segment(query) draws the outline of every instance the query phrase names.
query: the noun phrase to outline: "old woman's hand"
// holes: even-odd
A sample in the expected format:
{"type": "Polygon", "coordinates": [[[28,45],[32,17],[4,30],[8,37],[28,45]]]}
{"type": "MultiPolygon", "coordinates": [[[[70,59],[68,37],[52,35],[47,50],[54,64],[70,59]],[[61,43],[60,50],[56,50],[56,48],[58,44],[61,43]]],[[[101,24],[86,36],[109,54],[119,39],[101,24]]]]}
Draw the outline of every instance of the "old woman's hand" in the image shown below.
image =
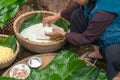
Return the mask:
{"type": "Polygon", "coordinates": [[[48,34],[45,35],[52,37],[50,38],[53,39],[53,40],[58,38],[66,36],[64,35],[67,33],[57,28],[53,28],[53,32],[52,32],[48,34]]]}
{"type": "Polygon", "coordinates": [[[44,27],[46,24],[50,25],[54,23],[60,18],[61,18],[61,17],[60,13],[56,13],[58,14],[54,14],[54,15],[43,18],[42,22],[43,24],[44,27]]]}

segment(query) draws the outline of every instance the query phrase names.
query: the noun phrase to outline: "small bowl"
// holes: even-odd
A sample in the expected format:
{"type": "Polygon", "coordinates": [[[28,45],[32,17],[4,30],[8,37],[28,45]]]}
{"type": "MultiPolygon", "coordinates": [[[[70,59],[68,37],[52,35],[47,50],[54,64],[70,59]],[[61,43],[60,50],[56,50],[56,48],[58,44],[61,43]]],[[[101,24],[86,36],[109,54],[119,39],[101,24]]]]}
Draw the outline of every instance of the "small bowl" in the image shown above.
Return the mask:
{"type": "Polygon", "coordinates": [[[11,75],[9,76],[17,79],[25,79],[29,76],[30,72],[30,69],[27,65],[23,64],[20,64],[16,65],[13,67],[12,68],[10,71],[9,75],[11,75]]]}
{"type": "Polygon", "coordinates": [[[29,66],[33,68],[37,68],[41,66],[42,64],[42,60],[38,57],[31,57],[30,59],[29,57],[28,64],[29,66]]]}

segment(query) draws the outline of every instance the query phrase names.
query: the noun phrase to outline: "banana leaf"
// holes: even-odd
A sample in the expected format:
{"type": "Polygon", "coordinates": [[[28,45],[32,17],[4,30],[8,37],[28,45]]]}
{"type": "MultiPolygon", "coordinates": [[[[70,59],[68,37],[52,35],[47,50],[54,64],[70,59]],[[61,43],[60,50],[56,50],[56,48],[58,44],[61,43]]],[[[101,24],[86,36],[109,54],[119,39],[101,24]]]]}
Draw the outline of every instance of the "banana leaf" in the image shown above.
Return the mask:
{"type": "Polygon", "coordinates": [[[100,69],[99,72],[100,70],[99,75],[97,78],[97,80],[112,80],[112,78],[108,78],[106,77],[106,73],[104,69],[100,69]]]}
{"type": "Polygon", "coordinates": [[[28,1],[26,0],[20,0],[16,2],[15,3],[5,7],[1,9],[0,10],[0,16],[4,14],[9,11],[13,10],[17,5],[22,5],[28,1]]]}
{"type": "Polygon", "coordinates": [[[0,77],[0,80],[18,80],[18,79],[5,77],[0,77]]]}
{"type": "MultiPolygon", "coordinates": [[[[35,24],[43,22],[42,21],[43,17],[41,13],[37,13],[33,15],[26,19],[22,24],[19,30],[20,33],[23,29],[24,29],[30,26],[35,24]]],[[[64,29],[64,31],[68,31],[68,24],[66,20],[59,19],[55,24],[56,25],[64,29]]]]}
{"type": "Polygon", "coordinates": [[[68,22],[65,20],[60,19],[56,21],[55,25],[56,25],[64,29],[65,32],[69,31],[68,30],[68,22]]]}
{"type": "MultiPolygon", "coordinates": [[[[26,0],[1,0],[0,3],[0,4],[4,2],[8,2],[3,4],[7,6],[3,6],[0,10],[0,27],[3,28],[11,18],[13,18],[17,11],[18,11],[19,7],[20,6],[24,4],[24,3],[28,1],[26,0]],[[9,2],[9,6],[8,4],[9,2]]],[[[1,4],[0,6],[2,6],[1,4]]]]}
{"type": "Polygon", "coordinates": [[[78,56],[72,52],[68,50],[61,50],[63,51],[59,52],[56,56],[47,66],[40,70],[36,69],[31,69],[31,73],[27,79],[24,80],[111,80],[113,79],[108,79],[105,74],[107,73],[102,69],[97,68],[99,67],[91,66],[86,66],[85,62],[81,60],[79,60],[78,56]]]}
{"type": "Polygon", "coordinates": [[[20,5],[20,6],[26,3],[28,0],[16,0],[18,1],[14,4],[20,5]]]}
{"type": "Polygon", "coordinates": [[[16,5],[16,7],[6,13],[5,13],[2,15],[0,15],[0,22],[3,22],[4,24],[4,25],[0,27],[3,27],[8,21],[10,19],[15,15],[19,8],[19,5],[16,5]]]}
{"type": "Polygon", "coordinates": [[[2,25],[3,26],[6,24],[0,21],[0,29],[2,25]]]}
{"type": "Polygon", "coordinates": [[[4,8],[5,7],[10,6],[16,3],[19,5],[22,5],[28,1],[26,0],[0,0],[0,9],[4,8]]]}
{"type": "Polygon", "coordinates": [[[42,22],[43,17],[42,16],[40,13],[37,13],[27,18],[22,24],[19,30],[20,33],[23,29],[24,29],[32,25],[42,22]]]}
{"type": "Polygon", "coordinates": [[[99,69],[98,69],[95,67],[89,66],[91,67],[85,67],[80,70],[77,70],[73,72],[70,76],[65,79],[66,80],[96,80],[96,78],[97,78],[99,73],[99,69]]]}
{"type": "Polygon", "coordinates": [[[8,36],[8,37],[1,39],[0,40],[0,45],[6,47],[12,48],[14,51],[15,53],[16,45],[16,40],[15,36],[8,36]]]}
{"type": "Polygon", "coordinates": [[[79,60],[78,56],[72,52],[68,50],[64,50],[59,53],[57,55],[46,67],[41,70],[32,69],[30,76],[25,80],[64,80],[74,71],[78,69],[80,69],[86,66],[85,62],[81,60],[79,60]]]}
{"type": "Polygon", "coordinates": [[[15,4],[8,6],[1,9],[0,12],[0,16],[4,14],[9,11],[13,10],[17,5],[15,4]]]}
{"type": "Polygon", "coordinates": [[[12,4],[16,2],[18,0],[0,0],[0,9],[1,9],[12,4]]]}

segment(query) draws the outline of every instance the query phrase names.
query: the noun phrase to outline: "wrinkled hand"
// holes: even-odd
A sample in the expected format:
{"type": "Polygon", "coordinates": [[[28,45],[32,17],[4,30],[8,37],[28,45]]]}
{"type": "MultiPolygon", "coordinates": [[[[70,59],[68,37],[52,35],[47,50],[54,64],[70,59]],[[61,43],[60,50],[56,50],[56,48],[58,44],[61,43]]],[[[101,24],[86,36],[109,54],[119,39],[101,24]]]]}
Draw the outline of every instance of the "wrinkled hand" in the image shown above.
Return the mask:
{"type": "Polygon", "coordinates": [[[54,23],[60,18],[61,18],[60,13],[57,13],[57,14],[43,18],[42,22],[43,24],[44,27],[46,24],[50,25],[54,23]]]}
{"type": "Polygon", "coordinates": [[[53,32],[45,35],[52,37],[50,38],[53,39],[53,40],[59,38],[66,36],[64,35],[67,33],[57,28],[53,28],[53,32]]]}

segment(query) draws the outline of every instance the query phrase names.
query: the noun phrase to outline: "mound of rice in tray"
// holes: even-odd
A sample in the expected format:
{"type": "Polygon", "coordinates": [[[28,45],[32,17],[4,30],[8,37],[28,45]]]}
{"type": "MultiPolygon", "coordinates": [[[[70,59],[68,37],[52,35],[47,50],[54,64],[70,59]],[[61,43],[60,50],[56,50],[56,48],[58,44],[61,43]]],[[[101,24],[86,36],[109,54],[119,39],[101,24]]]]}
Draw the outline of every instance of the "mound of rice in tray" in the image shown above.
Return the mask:
{"type": "Polygon", "coordinates": [[[13,57],[14,56],[14,52],[11,48],[0,46],[0,63],[3,62],[4,62],[13,57]]]}
{"type": "Polygon", "coordinates": [[[25,38],[31,40],[29,41],[40,42],[51,42],[50,37],[45,35],[45,33],[51,33],[53,28],[58,28],[62,30],[63,30],[63,29],[53,24],[50,26],[47,25],[45,26],[44,27],[42,23],[38,23],[40,24],[36,24],[24,29],[20,34],[21,35],[25,38]]]}

